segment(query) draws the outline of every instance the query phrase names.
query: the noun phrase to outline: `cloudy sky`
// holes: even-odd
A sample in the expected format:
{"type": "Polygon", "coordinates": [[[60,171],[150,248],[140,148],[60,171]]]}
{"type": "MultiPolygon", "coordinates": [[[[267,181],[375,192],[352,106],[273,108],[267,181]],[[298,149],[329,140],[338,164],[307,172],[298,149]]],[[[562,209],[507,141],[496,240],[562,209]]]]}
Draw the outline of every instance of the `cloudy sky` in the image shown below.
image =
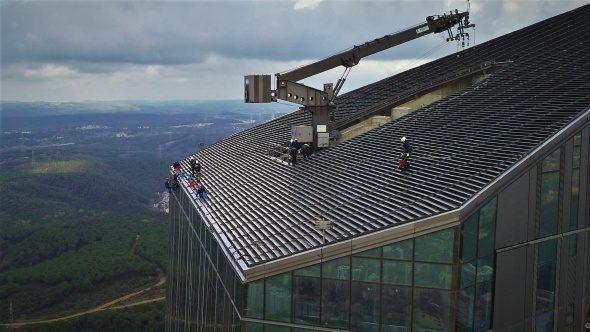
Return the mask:
{"type": "MultiPolygon", "coordinates": [[[[312,62],[366,41],[422,23],[426,16],[443,13],[455,8],[464,11],[468,1],[440,0],[339,1],[333,0],[213,1],[26,1],[0,0],[1,21],[1,101],[164,100],[242,99],[243,94],[243,76],[249,74],[274,74],[312,62]]],[[[474,32],[476,44],[583,5],[588,0],[471,0],[471,21],[477,25],[474,32]]],[[[446,43],[440,34],[424,37],[364,59],[353,69],[342,91],[345,92],[458,50],[456,43],[446,43]]],[[[323,82],[335,82],[340,76],[344,68],[338,68],[302,82],[320,88],[323,82]]]]}

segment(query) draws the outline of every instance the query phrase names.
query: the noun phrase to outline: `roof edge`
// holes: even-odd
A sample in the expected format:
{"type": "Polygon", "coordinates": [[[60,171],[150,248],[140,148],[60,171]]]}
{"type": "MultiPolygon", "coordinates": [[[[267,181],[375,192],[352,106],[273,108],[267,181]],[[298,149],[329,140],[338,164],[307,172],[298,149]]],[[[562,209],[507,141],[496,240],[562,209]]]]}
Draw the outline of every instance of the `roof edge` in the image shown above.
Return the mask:
{"type": "Polygon", "coordinates": [[[248,268],[243,271],[245,277],[244,282],[249,282],[266,277],[300,268],[349,255],[383,246],[392,243],[422,235],[455,226],[459,224],[459,209],[442,213],[437,215],[391,227],[367,234],[309,250],[248,268]]]}
{"type": "Polygon", "coordinates": [[[460,218],[464,218],[485,203],[489,197],[497,193],[511,183],[515,179],[519,177],[529,170],[530,167],[536,165],[544,155],[554,150],[557,146],[561,145],[562,140],[568,138],[573,135],[590,122],[590,107],[588,107],[572,120],[564,127],[540,145],[526,155],[520,160],[498,176],[482,189],[476,193],[462,205],[459,208],[460,218]]]}

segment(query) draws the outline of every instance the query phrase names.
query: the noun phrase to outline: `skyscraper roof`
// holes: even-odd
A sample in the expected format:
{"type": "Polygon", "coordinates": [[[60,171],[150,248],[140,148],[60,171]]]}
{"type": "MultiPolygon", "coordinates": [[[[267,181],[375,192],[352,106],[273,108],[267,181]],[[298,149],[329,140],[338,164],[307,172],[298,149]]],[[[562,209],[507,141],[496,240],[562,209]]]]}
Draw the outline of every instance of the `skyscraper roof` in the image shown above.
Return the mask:
{"type": "MultiPolygon", "coordinates": [[[[325,233],[325,245],[331,244],[453,211],[472,200],[497,179],[541,150],[542,145],[574,121],[588,121],[590,102],[590,25],[586,22],[590,16],[590,4],[577,9],[339,96],[335,125],[342,127],[408,98],[417,92],[483,68],[493,69],[493,75],[461,91],[341,144],[321,151],[292,168],[270,158],[266,153],[270,144],[283,144],[289,140],[291,125],[311,125],[311,115],[300,110],[236,134],[200,152],[196,157],[204,166],[204,181],[212,196],[206,201],[197,201],[212,228],[222,238],[227,250],[241,266],[248,268],[305,252],[322,246],[322,234],[314,227],[314,220],[320,215],[332,221],[332,228],[325,233]],[[412,170],[404,174],[396,169],[396,161],[401,151],[400,140],[402,136],[408,137],[414,146],[412,170]]],[[[188,157],[182,164],[188,167],[188,157]]]]}

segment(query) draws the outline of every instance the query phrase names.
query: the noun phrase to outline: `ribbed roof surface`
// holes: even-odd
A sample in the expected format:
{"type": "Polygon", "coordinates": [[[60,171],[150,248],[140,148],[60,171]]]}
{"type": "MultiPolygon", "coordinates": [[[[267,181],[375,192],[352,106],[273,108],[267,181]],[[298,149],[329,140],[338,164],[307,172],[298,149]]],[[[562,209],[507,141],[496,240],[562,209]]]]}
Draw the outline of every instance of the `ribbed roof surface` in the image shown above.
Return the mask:
{"type": "MultiPolygon", "coordinates": [[[[237,134],[200,152],[197,157],[204,166],[204,181],[211,194],[204,207],[231,243],[230,251],[250,267],[320,246],[323,238],[312,222],[319,214],[333,221],[333,227],[325,234],[327,244],[455,209],[590,106],[590,6],[586,6],[348,93],[338,98],[337,124],[346,124],[367,111],[399,99],[413,87],[444,79],[444,75],[491,61],[511,61],[486,80],[467,89],[340,145],[315,154],[308,160],[303,160],[295,167],[288,167],[269,158],[265,153],[269,143],[284,144],[289,138],[291,125],[311,124],[311,117],[300,110],[237,134]],[[412,171],[405,174],[398,172],[395,162],[401,150],[399,139],[408,136],[414,145],[412,171]]],[[[188,157],[182,164],[188,166],[188,157]]]]}

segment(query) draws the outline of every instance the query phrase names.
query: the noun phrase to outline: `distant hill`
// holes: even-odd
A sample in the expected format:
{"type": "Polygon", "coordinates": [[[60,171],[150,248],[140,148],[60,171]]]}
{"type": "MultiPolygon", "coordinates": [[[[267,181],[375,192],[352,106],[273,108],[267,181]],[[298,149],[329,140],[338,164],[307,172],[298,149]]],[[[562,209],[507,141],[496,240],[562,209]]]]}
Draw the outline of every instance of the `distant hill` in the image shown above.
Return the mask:
{"type": "Polygon", "coordinates": [[[240,100],[221,100],[215,101],[210,101],[100,101],[78,102],[24,102],[4,101],[0,103],[0,115],[5,118],[14,117],[31,117],[48,115],[97,114],[127,113],[146,114],[177,114],[200,113],[221,113],[225,112],[246,113],[263,113],[267,114],[277,112],[288,112],[296,110],[297,106],[274,103],[266,104],[247,104],[240,100]]]}

